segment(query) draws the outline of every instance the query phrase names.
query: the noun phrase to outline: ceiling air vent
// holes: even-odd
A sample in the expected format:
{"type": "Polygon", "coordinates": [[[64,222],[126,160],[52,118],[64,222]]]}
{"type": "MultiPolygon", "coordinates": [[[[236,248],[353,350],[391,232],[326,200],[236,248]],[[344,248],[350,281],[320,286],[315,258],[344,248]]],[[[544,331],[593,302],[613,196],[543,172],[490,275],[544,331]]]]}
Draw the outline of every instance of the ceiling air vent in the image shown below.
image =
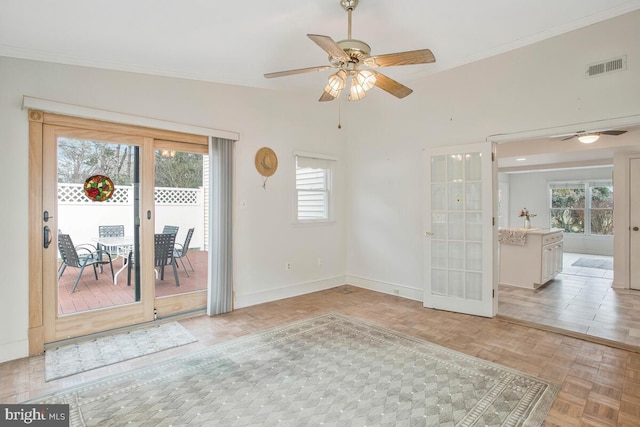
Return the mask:
{"type": "Polygon", "coordinates": [[[626,70],[627,66],[627,59],[625,54],[623,56],[600,62],[588,65],[586,71],[586,77],[592,77],[613,72],[622,71],[626,70]]]}

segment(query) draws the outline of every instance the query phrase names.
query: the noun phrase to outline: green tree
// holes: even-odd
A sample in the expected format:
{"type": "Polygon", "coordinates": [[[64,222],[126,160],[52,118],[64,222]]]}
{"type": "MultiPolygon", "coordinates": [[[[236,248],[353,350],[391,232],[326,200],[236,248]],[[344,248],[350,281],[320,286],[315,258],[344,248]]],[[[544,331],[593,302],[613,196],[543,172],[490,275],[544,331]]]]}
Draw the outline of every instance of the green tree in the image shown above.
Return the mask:
{"type": "Polygon", "coordinates": [[[590,220],[588,233],[598,235],[613,235],[613,186],[595,186],[589,187],[590,191],[589,207],[586,203],[586,184],[568,185],[563,188],[552,188],[551,193],[552,198],[550,211],[551,217],[551,227],[559,228],[568,233],[585,233],[585,214],[587,207],[590,220]]]}
{"type": "Polygon", "coordinates": [[[176,152],[173,157],[163,157],[160,151],[156,149],[155,160],[155,186],[160,187],[197,188],[203,186],[203,168],[202,155],[198,154],[181,152],[176,152]]]}
{"type": "Polygon", "coordinates": [[[132,181],[132,158],[131,147],[127,145],[60,137],[58,141],[58,181],[65,183],[84,183],[87,178],[93,175],[100,174],[107,176],[117,185],[130,185],[132,181]]]}
{"type": "MultiPolygon", "coordinates": [[[[60,137],[58,141],[58,182],[65,183],[84,183],[87,178],[93,175],[101,174],[111,178],[115,185],[131,185],[132,181],[134,163],[132,146],[125,144],[117,144],[106,142],[60,137]]],[[[155,150],[155,157],[155,185],[161,187],[196,188],[203,186],[203,156],[199,154],[180,152],[175,152],[173,157],[163,157],[160,150],[155,150]]]]}
{"type": "Polygon", "coordinates": [[[556,188],[552,189],[551,213],[551,228],[559,228],[568,233],[584,233],[584,221],[585,193],[584,188],[574,188],[569,187],[565,188],[556,188]]]}

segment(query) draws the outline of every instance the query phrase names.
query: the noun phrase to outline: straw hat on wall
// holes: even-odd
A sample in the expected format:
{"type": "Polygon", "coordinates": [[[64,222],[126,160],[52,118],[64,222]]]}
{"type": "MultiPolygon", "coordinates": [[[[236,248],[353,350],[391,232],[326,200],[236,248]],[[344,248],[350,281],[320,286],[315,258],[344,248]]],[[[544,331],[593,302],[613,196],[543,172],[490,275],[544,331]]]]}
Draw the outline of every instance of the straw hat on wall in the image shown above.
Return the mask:
{"type": "Polygon", "coordinates": [[[278,161],[277,157],[275,153],[271,148],[267,147],[261,147],[257,152],[255,158],[255,166],[258,172],[264,177],[269,177],[273,175],[276,171],[278,166],[278,161]]]}

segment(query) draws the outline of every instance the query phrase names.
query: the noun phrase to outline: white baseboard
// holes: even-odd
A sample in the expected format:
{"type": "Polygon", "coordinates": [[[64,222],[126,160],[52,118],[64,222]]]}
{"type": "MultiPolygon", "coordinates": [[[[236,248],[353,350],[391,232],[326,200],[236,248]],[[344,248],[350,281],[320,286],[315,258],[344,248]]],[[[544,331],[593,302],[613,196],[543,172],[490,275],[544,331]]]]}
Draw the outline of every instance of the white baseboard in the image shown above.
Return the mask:
{"type": "Polygon", "coordinates": [[[626,283],[625,283],[622,281],[617,281],[614,279],[612,283],[612,288],[623,289],[629,289],[629,288],[626,283]]]}
{"type": "Polygon", "coordinates": [[[384,282],[353,276],[346,276],[346,283],[359,287],[379,292],[397,296],[417,301],[423,301],[424,295],[423,289],[420,289],[398,284],[384,282]]]}
{"type": "Polygon", "coordinates": [[[346,284],[396,296],[418,301],[423,301],[423,290],[403,285],[378,281],[354,276],[339,276],[330,278],[304,283],[242,295],[235,294],[234,308],[236,309],[297,296],[341,286],[346,284]]]}
{"type": "Polygon", "coordinates": [[[302,295],[323,290],[329,289],[346,284],[346,276],[336,276],[338,277],[329,278],[311,282],[297,284],[281,288],[267,290],[243,295],[235,295],[234,308],[236,309],[246,307],[263,303],[302,295]]]}

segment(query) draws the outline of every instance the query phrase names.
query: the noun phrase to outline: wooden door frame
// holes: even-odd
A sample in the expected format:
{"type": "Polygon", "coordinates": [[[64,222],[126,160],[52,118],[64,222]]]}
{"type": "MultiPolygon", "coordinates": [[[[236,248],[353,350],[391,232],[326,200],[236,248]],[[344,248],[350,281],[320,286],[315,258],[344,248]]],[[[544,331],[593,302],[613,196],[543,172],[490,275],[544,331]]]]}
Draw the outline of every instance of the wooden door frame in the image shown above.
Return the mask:
{"type": "Polygon", "coordinates": [[[172,131],[86,119],[45,112],[38,110],[28,110],[29,130],[29,159],[28,163],[29,191],[28,209],[29,277],[29,328],[28,332],[29,348],[29,355],[38,354],[44,352],[45,338],[45,323],[44,296],[45,298],[43,268],[43,228],[45,224],[42,217],[43,201],[43,162],[44,126],[48,124],[80,129],[134,136],[159,140],[182,142],[208,146],[208,137],[172,131]]]}

